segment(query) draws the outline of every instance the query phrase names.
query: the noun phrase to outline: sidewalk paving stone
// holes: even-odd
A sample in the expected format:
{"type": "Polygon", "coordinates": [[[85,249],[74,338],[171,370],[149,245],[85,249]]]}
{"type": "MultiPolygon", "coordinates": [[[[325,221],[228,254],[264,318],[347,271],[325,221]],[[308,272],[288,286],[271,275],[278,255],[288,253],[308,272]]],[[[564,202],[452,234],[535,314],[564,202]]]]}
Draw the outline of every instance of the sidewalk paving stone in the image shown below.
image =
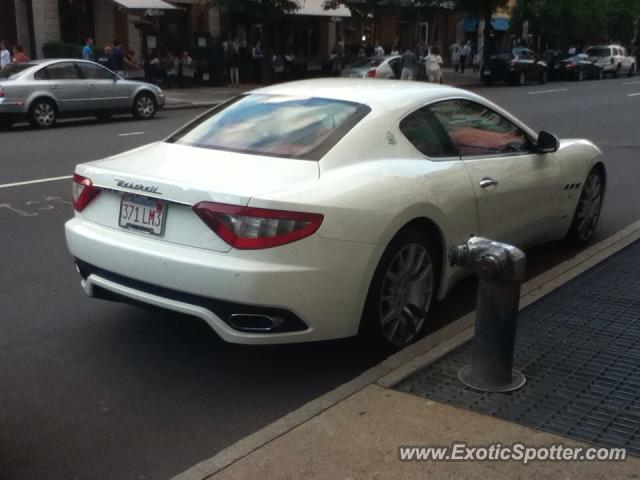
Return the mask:
{"type": "Polygon", "coordinates": [[[640,242],[636,242],[520,312],[514,365],[527,377],[527,384],[520,390],[510,393],[480,393],[463,386],[457,378],[458,370],[470,362],[471,342],[466,343],[442,358],[405,379],[396,386],[398,390],[479,412],[603,447],[625,447],[629,454],[640,456],[640,242]]]}

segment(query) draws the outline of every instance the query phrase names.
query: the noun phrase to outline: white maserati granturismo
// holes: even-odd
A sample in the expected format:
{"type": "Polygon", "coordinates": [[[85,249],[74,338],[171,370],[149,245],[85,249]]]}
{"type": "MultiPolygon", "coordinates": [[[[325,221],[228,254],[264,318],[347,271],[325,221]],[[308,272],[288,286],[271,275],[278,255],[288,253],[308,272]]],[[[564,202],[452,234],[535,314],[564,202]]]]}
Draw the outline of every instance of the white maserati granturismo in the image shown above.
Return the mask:
{"type": "Polygon", "coordinates": [[[250,344],[282,343],[342,338],[364,333],[386,346],[397,349],[415,340],[427,326],[433,302],[444,297],[454,283],[470,272],[448,265],[447,250],[474,234],[524,247],[566,237],[585,243],[592,237],[599,218],[607,178],[599,149],[585,139],[560,140],[545,131],[538,134],[504,110],[474,93],[444,86],[412,82],[326,79],[295,82],[255,90],[209,111],[164,140],[107,159],[78,165],[73,178],[74,218],[66,222],[66,238],[88,296],[144,304],[200,317],[226,341],[250,344]]]}

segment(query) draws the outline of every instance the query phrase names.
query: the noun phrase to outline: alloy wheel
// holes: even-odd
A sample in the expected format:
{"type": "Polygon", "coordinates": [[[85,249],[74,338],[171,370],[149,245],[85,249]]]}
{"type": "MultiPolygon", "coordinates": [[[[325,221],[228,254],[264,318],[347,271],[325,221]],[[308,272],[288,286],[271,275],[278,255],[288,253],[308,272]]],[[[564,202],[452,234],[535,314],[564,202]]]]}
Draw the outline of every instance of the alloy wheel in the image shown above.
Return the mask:
{"type": "Polygon", "coordinates": [[[400,249],[391,262],[383,278],[380,300],[380,321],[382,333],[389,344],[399,347],[406,345],[412,342],[421,330],[426,320],[431,304],[434,286],[434,268],[431,256],[426,247],[419,243],[409,243],[400,249]]]}
{"type": "Polygon", "coordinates": [[[55,121],[56,115],[54,107],[49,103],[43,102],[37,104],[34,109],[33,116],[38,126],[44,127],[48,127],[52,125],[55,121]]]}
{"type": "Polygon", "coordinates": [[[140,118],[149,118],[154,115],[155,110],[155,106],[153,101],[148,95],[143,95],[137,98],[136,105],[136,112],[140,118]]]}
{"type": "Polygon", "coordinates": [[[602,203],[602,182],[601,177],[597,172],[590,173],[585,182],[576,213],[576,233],[579,240],[586,241],[592,236],[598,224],[602,203]]]}

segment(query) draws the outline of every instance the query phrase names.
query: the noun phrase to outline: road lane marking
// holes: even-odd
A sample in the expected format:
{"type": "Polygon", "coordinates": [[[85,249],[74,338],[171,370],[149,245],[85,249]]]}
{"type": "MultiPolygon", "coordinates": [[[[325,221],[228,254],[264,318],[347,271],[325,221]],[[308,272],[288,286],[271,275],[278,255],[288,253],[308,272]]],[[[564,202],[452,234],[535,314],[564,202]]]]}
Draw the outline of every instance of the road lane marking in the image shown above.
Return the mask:
{"type": "Polygon", "coordinates": [[[542,90],[529,92],[526,94],[531,95],[542,94],[551,93],[555,93],[567,91],[570,90],[567,88],[560,88],[562,89],[558,89],[542,90]]]}
{"type": "Polygon", "coordinates": [[[73,175],[67,175],[69,176],[53,177],[40,179],[20,182],[11,183],[0,185],[0,189],[14,187],[34,184],[41,183],[56,181],[71,179],[73,175]]]}
{"type": "Polygon", "coordinates": [[[636,93],[628,94],[627,96],[631,97],[638,96],[640,95],[640,92],[638,92],[636,93]]]}
{"type": "Polygon", "coordinates": [[[137,132],[134,132],[118,134],[118,136],[122,137],[129,136],[138,135],[142,135],[146,133],[147,132],[141,131],[137,132]]]}
{"type": "Polygon", "coordinates": [[[640,81],[632,81],[628,82],[625,82],[621,85],[633,85],[640,84],[640,81]]]}

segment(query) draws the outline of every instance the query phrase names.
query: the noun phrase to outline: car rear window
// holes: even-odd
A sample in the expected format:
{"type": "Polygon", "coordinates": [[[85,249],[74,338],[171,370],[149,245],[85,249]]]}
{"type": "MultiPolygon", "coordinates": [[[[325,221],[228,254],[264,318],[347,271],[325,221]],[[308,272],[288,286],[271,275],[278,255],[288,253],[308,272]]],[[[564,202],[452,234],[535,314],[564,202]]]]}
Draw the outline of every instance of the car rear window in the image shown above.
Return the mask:
{"type": "Polygon", "coordinates": [[[597,47],[592,47],[594,48],[589,48],[586,52],[588,56],[595,57],[606,57],[611,56],[611,51],[609,48],[597,47]]]}
{"type": "Polygon", "coordinates": [[[331,99],[279,95],[251,94],[236,99],[211,112],[178,132],[168,140],[169,142],[197,147],[295,159],[319,160],[350,130],[370,111],[369,107],[357,103],[331,99]]]}
{"type": "Polygon", "coordinates": [[[491,58],[494,59],[498,59],[504,61],[511,61],[513,57],[513,54],[511,50],[506,50],[504,51],[499,51],[492,55],[491,58]]]}
{"type": "Polygon", "coordinates": [[[384,58],[370,58],[368,59],[362,60],[351,65],[350,68],[359,68],[374,67],[378,67],[384,60],[384,58]]]}
{"type": "Polygon", "coordinates": [[[0,79],[9,79],[30,68],[34,66],[34,64],[26,63],[19,63],[17,64],[10,64],[0,71],[0,79]]]}

